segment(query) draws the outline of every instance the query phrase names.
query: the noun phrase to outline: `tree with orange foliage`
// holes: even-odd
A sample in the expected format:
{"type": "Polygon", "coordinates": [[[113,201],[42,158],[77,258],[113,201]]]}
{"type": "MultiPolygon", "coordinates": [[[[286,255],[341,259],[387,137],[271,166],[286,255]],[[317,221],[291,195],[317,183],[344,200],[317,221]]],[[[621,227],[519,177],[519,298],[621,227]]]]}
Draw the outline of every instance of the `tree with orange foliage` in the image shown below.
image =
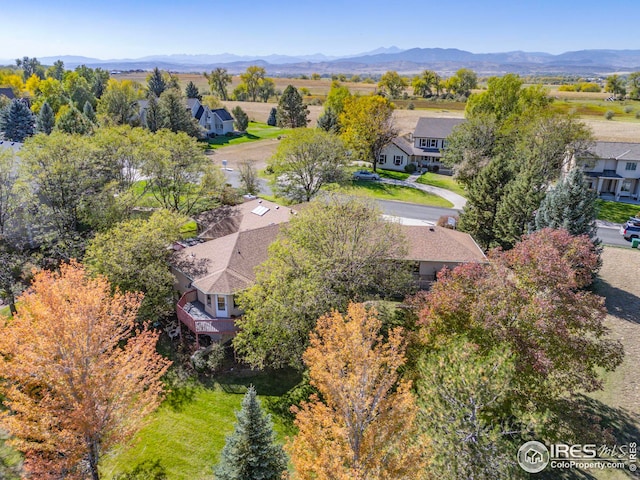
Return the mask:
{"type": "Polygon", "coordinates": [[[4,380],[0,387],[7,410],[0,418],[0,425],[13,436],[13,445],[25,454],[25,470],[38,480],[87,478],[99,480],[98,463],[101,455],[115,444],[130,438],[140,427],[145,417],[159,405],[163,394],[163,386],[160,380],[170,363],[155,351],[158,334],[145,328],[135,331],[137,313],[141,300],[141,294],[115,292],[112,296],[109,282],[101,277],[90,279],[82,265],[73,262],[60,268],[60,273],[43,271],[36,274],[31,288],[20,297],[20,312],[0,327],[0,375],[4,380]]]}
{"type": "Polygon", "coordinates": [[[399,379],[398,370],[405,362],[405,346],[400,329],[393,329],[385,342],[380,334],[381,323],[375,310],[367,310],[364,305],[351,303],[346,317],[337,312],[320,318],[310,340],[310,345],[303,356],[309,371],[311,384],[321,393],[322,401],[316,396],[299,408],[293,408],[299,433],[287,447],[299,479],[361,480],[386,478],[399,480],[423,478],[426,473],[426,443],[418,431],[416,423],[416,405],[410,389],[410,382],[399,379]]]}

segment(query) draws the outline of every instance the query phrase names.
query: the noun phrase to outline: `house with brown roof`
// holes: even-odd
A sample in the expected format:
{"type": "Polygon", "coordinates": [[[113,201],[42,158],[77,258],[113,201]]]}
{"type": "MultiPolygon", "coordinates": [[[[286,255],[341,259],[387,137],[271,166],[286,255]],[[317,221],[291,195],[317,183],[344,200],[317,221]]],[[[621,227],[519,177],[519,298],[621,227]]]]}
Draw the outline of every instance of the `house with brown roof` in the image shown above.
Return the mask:
{"type": "Polygon", "coordinates": [[[446,147],[446,140],[456,126],[461,124],[466,120],[459,118],[436,118],[422,117],[418,121],[413,133],[403,136],[396,137],[381,153],[378,159],[378,167],[386,170],[405,171],[406,165],[413,164],[419,171],[437,171],[443,168],[441,161],[442,153],[446,147]]]}
{"type": "MultiPolygon", "coordinates": [[[[177,305],[177,314],[180,321],[198,336],[204,334],[217,341],[226,341],[238,333],[234,320],[242,314],[236,303],[236,294],[252,285],[256,278],[254,269],[268,259],[268,247],[276,240],[281,228],[298,211],[288,207],[283,207],[268,201],[255,199],[238,206],[212,212],[197,220],[204,225],[200,236],[209,240],[177,251],[172,262],[172,271],[175,277],[175,286],[181,297],[177,305]]],[[[407,240],[407,253],[402,259],[415,264],[415,278],[420,288],[428,288],[435,279],[438,271],[445,267],[452,268],[462,263],[487,261],[484,253],[468,234],[436,226],[403,226],[402,230],[407,240]]]]}

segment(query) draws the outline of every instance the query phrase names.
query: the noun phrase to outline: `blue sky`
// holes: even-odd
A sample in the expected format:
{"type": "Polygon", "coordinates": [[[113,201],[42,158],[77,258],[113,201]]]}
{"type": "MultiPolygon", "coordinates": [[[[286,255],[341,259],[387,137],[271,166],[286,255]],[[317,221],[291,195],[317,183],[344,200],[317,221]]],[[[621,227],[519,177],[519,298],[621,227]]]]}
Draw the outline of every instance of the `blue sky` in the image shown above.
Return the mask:
{"type": "Polygon", "coordinates": [[[640,16],[640,2],[636,0],[537,0],[508,0],[458,1],[408,0],[394,2],[377,0],[273,1],[195,0],[186,2],[151,0],[32,0],[17,8],[15,1],[0,0],[0,11],[9,14],[13,20],[4,17],[0,31],[0,60],[26,56],[80,55],[101,58],[133,58],[157,54],[235,53],[241,55],[267,55],[273,53],[295,55],[322,53],[329,55],[347,55],[394,45],[401,48],[426,47],[456,48],[481,53],[519,50],[557,53],[585,49],[640,49],[640,37],[637,33],[637,20],[640,16]]]}

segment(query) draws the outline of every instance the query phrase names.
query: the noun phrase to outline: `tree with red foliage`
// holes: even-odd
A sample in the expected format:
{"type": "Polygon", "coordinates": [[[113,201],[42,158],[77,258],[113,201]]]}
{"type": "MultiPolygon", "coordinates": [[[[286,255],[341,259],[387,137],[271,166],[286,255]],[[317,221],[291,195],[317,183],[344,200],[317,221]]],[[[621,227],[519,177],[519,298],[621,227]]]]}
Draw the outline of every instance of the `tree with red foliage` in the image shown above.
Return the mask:
{"type": "Polygon", "coordinates": [[[31,288],[19,298],[20,311],[0,327],[0,392],[8,409],[0,417],[0,425],[13,436],[13,443],[25,456],[25,471],[38,480],[99,478],[98,463],[101,455],[114,445],[130,438],[140,427],[145,417],[159,405],[164,390],[160,379],[171,363],[155,351],[158,334],[145,328],[135,332],[137,312],[141,301],[141,294],[116,292],[112,296],[110,284],[103,277],[89,278],[82,266],[74,262],[62,266],[59,273],[43,271],[36,274],[31,288]]]}

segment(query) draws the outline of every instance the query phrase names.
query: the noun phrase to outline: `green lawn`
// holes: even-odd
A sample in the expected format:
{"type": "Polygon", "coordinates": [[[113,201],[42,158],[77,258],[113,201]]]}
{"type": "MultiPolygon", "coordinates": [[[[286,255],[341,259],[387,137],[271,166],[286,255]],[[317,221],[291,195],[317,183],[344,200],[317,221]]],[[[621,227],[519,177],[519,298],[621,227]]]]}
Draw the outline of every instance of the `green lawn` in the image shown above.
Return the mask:
{"type": "Polygon", "coordinates": [[[377,170],[377,173],[381,176],[379,177],[385,178],[404,181],[405,180],[410,176],[410,174],[405,172],[394,171],[388,170],[377,170]]]}
{"type": "Polygon", "coordinates": [[[608,201],[599,199],[596,200],[598,211],[598,219],[601,220],[617,223],[623,223],[627,221],[629,217],[637,216],[636,214],[640,213],[640,205],[633,205],[620,202],[608,201]]]}
{"type": "Polygon", "coordinates": [[[352,181],[351,186],[346,186],[339,189],[340,192],[352,195],[358,195],[376,199],[387,200],[392,200],[419,204],[433,206],[449,208],[453,206],[451,202],[441,197],[413,188],[387,184],[373,181],[352,181]]]}
{"type": "Polygon", "coordinates": [[[450,176],[427,172],[422,175],[417,179],[417,183],[443,188],[451,191],[460,195],[465,196],[465,192],[462,186],[455,180],[450,176]]]}
{"type": "MultiPolygon", "coordinates": [[[[212,467],[217,463],[227,435],[232,433],[235,423],[235,412],[240,409],[242,399],[248,385],[255,385],[264,410],[268,410],[269,400],[283,394],[300,379],[291,373],[271,374],[264,373],[239,378],[227,376],[210,386],[194,382],[188,386],[174,388],[161,407],[151,417],[149,424],[143,428],[129,445],[104,458],[101,462],[101,469],[105,479],[110,479],[115,475],[133,470],[137,465],[158,463],[165,472],[167,480],[189,480],[212,479],[212,467]]],[[[274,425],[279,441],[284,442],[286,437],[291,434],[290,427],[280,418],[273,414],[274,425]]]]}
{"type": "Polygon", "coordinates": [[[6,317],[10,317],[10,309],[8,305],[0,308],[0,317],[2,316],[6,317]]]}
{"type": "Polygon", "coordinates": [[[271,139],[286,135],[292,131],[291,129],[282,129],[284,128],[270,126],[264,123],[254,122],[250,122],[246,132],[239,135],[229,136],[221,135],[204,141],[204,143],[208,149],[215,149],[227,146],[260,140],[271,139]]]}

